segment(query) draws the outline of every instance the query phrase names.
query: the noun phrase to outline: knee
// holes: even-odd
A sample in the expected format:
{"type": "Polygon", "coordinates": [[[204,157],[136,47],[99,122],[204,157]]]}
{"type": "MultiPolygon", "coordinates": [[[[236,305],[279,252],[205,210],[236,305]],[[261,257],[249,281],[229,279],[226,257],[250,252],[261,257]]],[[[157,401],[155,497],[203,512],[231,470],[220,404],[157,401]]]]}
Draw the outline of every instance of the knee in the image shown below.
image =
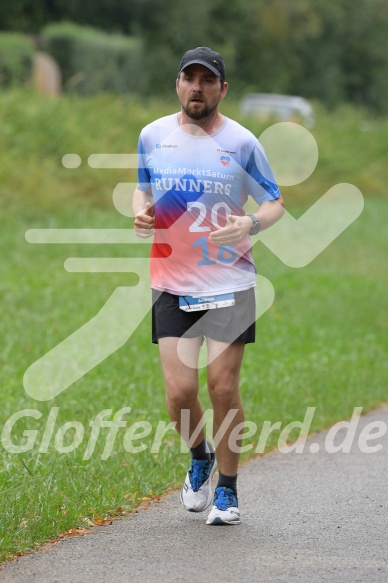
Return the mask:
{"type": "Polygon", "coordinates": [[[239,401],[239,388],[238,379],[231,378],[227,378],[222,375],[216,379],[212,379],[208,380],[208,388],[210,397],[213,404],[220,407],[224,406],[229,409],[231,405],[232,405],[239,401]]]}
{"type": "Polygon", "coordinates": [[[166,402],[168,407],[176,410],[181,409],[190,408],[197,398],[198,391],[198,387],[183,386],[176,382],[172,382],[167,384],[166,389],[166,402]]]}

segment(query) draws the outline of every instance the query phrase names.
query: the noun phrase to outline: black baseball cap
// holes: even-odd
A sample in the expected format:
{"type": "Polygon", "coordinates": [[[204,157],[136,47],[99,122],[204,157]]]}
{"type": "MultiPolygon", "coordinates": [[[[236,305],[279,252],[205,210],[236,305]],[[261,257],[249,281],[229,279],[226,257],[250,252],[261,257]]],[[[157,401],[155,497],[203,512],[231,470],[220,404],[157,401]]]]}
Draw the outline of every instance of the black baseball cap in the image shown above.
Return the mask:
{"type": "Polygon", "coordinates": [[[199,47],[187,51],[182,58],[179,66],[178,75],[188,66],[194,64],[201,64],[209,69],[217,76],[225,79],[226,74],[224,62],[220,54],[207,47],[199,47]]]}

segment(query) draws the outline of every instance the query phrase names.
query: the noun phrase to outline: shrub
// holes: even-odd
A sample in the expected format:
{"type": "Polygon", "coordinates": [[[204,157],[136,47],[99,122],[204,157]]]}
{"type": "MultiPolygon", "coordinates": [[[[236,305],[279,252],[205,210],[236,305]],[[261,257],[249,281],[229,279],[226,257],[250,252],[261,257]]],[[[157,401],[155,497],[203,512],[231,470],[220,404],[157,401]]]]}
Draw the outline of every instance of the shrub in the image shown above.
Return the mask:
{"type": "Polygon", "coordinates": [[[91,95],[101,92],[109,92],[121,94],[138,91],[140,81],[142,77],[142,48],[141,41],[135,37],[127,37],[116,34],[109,35],[89,27],[83,27],[67,22],[49,25],[42,33],[43,48],[55,58],[61,68],[65,91],[75,91],[82,95],[91,95]]]}
{"type": "Polygon", "coordinates": [[[25,84],[30,80],[32,74],[34,47],[32,42],[22,35],[14,33],[0,33],[0,87],[7,87],[25,84]]]}

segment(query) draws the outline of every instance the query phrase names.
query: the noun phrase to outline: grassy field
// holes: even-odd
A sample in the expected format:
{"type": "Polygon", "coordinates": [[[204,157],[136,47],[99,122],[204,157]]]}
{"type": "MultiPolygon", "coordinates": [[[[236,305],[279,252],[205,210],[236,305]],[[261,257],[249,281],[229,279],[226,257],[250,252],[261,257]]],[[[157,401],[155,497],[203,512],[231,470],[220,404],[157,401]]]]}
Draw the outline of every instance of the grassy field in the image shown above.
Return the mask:
{"type": "MultiPolygon", "coordinates": [[[[19,410],[34,409],[41,418],[21,417],[12,429],[12,441],[17,447],[35,439],[32,450],[16,454],[0,445],[0,537],[2,561],[73,528],[86,528],[106,517],[130,512],[144,498],[156,496],[181,483],[187,468],[187,454],[182,454],[176,434],[168,432],[158,452],[149,451],[159,422],[168,422],[157,348],[150,343],[150,318],[148,314],[128,343],[53,400],[38,402],[27,395],[23,387],[23,373],[32,363],[93,317],[117,287],[134,284],[129,274],[67,273],[62,266],[67,257],[136,257],[140,252],[129,245],[31,245],[24,240],[26,230],[36,228],[130,228],[132,219],[118,214],[112,204],[112,190],[118,182],[135,181],[135,175],[129,170],[94,170],[85,164],[89,154],[134,152],[140,128],[156,117],[175,111],[175,104],[141,103],[102,96],[93,100],[60,99],[52,102],[23,93],[8,93],[0,97],[0,178],[2,186],[1,237],[3,253],[1,291],[2,334],[0,344],[1,374],[1,427],[19,410]],[[109,428],[101,428],[92,457],[83,460],[96,414],[109,409],[108,421],[124,406],[132,409],[123,416],[127,426],[119,428],[110,457],[102,459],[109,428]],[[149,421],[152,434],[137,441],[148,446],[141,454],[124,451],[124,433],[134,422],[149,421]],[[62,168],[61,157],[70,151],[80,155],[84,163],[76,170],[62,168]],[[58,454],[58,445],[72,445],[77,423],[85,428],[83,438],[73,452],[58,454]],[[46,432],[47,452],[40,452],[48,419],[54,412],[59,409],[51,437],[46,432]],[[60,428],[71,421],[74,425],[61,440],[60,428]]],[[[310,430],[315,431],[350,416],[357,405],[366,411],[387,401],[387,295],[386,291],[388,239],[385,220],[388,213],[386,154],[388,121],[368,119],[364,113],[344,108],[330,114],[318,109],[317,123],[312,132],[321,150],[317,171],[303,185],[282,189],[287,206],[297,217],[336,182],[352,182],[362,190],[366,203],[361,217],[307,267],[295,270],[285,266],[261,244],[255,245],[255,257],[261,273],[271,281],[277,294],[272,308],[258,321],[257,343],[247,348],[240,383],[248,420],[257,423],[259,433],[264,420],[287,422],[303,419],[307,407],[317,407],[310,430]]],[[[205,372],[200,373],[202,399],[208,408],[205,372]]],[[[249,120],[241,120],[259,135],[265,126],[249,120]]],[[[229,104],[224,112],[238,118],[237,105],[229,104]]],[[[276,445],[277,433],[267,442],[267,450],[276,445]]],[[[255,435],[249,440],[256,446],[259,437],[255,435]]]]}

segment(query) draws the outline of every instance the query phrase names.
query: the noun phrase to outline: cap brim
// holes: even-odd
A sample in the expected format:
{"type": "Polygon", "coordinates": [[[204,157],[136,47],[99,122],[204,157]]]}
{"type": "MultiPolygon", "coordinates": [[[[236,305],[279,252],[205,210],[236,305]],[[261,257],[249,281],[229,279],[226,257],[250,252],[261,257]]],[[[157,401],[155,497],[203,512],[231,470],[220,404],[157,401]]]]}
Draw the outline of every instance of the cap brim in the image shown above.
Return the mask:
{"type": "Polygon", "coordinates": [[[219,71],[214,67],[210,65],[206,62],[199,60],[194,60],[185,64],[179,72],[180,73],[189,66],[193,64],[199,64],[204,66],[213,72],[216,76],[220,77],[221,75],[220,71],[219,71]]]}

